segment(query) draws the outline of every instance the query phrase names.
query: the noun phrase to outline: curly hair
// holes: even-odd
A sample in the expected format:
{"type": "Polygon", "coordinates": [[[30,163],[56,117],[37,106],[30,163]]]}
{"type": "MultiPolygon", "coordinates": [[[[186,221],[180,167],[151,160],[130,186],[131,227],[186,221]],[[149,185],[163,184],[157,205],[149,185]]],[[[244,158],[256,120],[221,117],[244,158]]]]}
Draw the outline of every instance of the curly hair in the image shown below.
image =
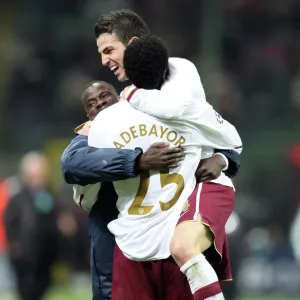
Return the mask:
{"type": "Polygon", "coordinates": [[[159,89],[163,82],[165,76],[168,70],[168,50],[163,41],[158,38],[154,36],[149,35],[133,41],[127,47],[124,53],[124,58],[123,62],[125,71],[128,78],[135,86],[139,88],[150,89],[159,89]]]}
{"type": "Polygon", "coordinates": [[[101,15],[101,16],[95,25],[94,32],[97,39],[101,34],[106,33],[110,34],[115,33],[118,38],[124,45],[128,44],[131,38],[135,36],[140,38],[141,37],[150,34],[150,30],[144,20],[137,14],[130,10],[117,10],[109,13],[101,15]]]}

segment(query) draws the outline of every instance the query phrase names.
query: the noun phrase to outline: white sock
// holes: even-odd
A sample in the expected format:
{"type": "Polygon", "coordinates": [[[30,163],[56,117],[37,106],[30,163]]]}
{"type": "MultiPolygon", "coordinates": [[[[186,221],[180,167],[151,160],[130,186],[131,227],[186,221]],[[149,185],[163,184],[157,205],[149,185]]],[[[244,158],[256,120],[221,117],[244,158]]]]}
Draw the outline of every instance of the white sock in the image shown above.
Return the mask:
{"type": "MultiPolygon", "coordinates": [[[[194,257],[182,266],[180,269],[186,276],[189,282],[190,287],[193,294],[195,294],[199,290],[215,282],[218,282],[218,278],[214,270],[207,260],[203,254],[201,254],[194,257]]],[[[210,300],[219,300],[224,299],[223,293],[218,294],[208,298],[210,300]]]]}

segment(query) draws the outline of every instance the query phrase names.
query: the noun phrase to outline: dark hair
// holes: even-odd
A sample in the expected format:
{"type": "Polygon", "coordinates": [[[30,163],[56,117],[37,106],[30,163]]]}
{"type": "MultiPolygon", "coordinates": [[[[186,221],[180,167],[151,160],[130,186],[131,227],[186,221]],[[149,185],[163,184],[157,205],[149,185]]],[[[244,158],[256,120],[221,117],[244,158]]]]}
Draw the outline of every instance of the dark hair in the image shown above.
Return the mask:
{"type": "Polygon", "coordinates": [[[83,92],[81,98],[83,102],[84,100],[84,96],[88,89],[93,85],[97,83],[97,84],[102,85],[107,85],[111,90],[114,94],[116,96],[118,96],[118,94],[116,90],[113,85],[109,84],[108,82],[104,81],[94,80],[96,81],[92,81],[85,85],[84,90],[83,88],[83,92]]]}
{"type": "Polygon", "coordinates": [[[103,14],[99,19],[95,25],[94,32],[97,39],[101,34],[106,33],[110,34],[115,33],[119,40],[125,45],[127,45],[131,38],[135,36],[140,37],[150,34],[150,30],[144,20],[137,14],[132,11],[128,10],[116,10],[118,11],[113,11],[107,14],[103,14]]]}
{"type": "Polygon", "coordinates": [[[135,86],[139,88],[150,89],[159,89],[163,83],[164,77],[168,68],[168,52],[167,48],[163,42],[158,38],[154,36],[146,36],[139,39],[132,41],[127,47],[124,53],[124,57],[123,61],[126,74],[128,78],[135,86]]]}

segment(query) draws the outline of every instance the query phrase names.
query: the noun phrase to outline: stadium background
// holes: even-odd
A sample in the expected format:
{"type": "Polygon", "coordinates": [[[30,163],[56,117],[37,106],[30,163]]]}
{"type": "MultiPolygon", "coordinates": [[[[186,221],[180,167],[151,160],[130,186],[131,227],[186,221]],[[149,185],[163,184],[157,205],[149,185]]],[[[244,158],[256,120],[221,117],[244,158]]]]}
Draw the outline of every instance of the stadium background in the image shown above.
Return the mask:
{"type": "MultiPolygon", "coordinates": [[[[28,0],[24,1],[2,0],[0,14],[0,123],[1,146],[0,151],[0,178],[4,180],[16,176],[20,159],[29,150],[43,150],[51,161],[51,174],[50,183],[58,196],[59,207],[74,218],[65,225],[73,228],[67,242],[68,255],[62,253],[60,261],[53,266],[54,285],[46,299],[90,299],[90,285],[88,275],[88,237],[86,216],[73,205],[70,187],[64,186],[59,166],[59,159],[62,151],[72,137],[72,128],[86,119],[81,106],[80,97],[84,85],[91,80],[99,79],[112,82],[120,92],[122,87],[110,71],[102,67],[93,36],[93,25],[100,14],[118,8],[131,8],[143,16],[153,32],[165,40],[173,56],[185,57],[193,61],[198,67],[208,99],[222,115],[237,126],[244,143],[241,172],[235,181],[236,191],[236,214],[229,225],[229,236],[235,273],[235,285],[231,283],[231,291],[236,287],[239,294],[235,299],[300,299],[300,241],[291,242],[291,227],[299,215],[300,191],[299,187],[300,169],[300,1],[294,0],[184,0],[28,0]]],[[[0,268],[0,298],[4,300],[13,298],[14,280],[6,267],[5,239],[1,239],[0,268]]],[[[295,228],[294,233],[300,237],[300,228],[295,228]]],[[[0,215],[0,232],[2,224],[0,215]]]]}

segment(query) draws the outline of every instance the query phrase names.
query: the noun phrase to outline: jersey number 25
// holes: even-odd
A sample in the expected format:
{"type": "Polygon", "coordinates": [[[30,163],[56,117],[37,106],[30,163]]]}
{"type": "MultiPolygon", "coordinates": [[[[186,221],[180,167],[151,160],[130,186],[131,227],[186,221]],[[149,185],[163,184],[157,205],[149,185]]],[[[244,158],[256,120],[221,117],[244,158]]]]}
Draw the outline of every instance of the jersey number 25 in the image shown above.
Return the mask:
{"type": "MultiPolygon", "coordinates": [[[[143,202],[145,198],[149,188],[150,182],[150,171],[143,171],[140,175],[140,182],[137,193],[131,205],[128,210],[128,215],[145,215],[150,213],[153,209],[154,205],[143,206],[143,202]]],[[[163,188],[169,184],[176,184],[176,191],[174,197],[167,202],[159,201],[160,205],[162,211],[167,211],[175,205],[179,198],[184,188],[184,180],[183,176],[178,173],[174,173],[170,174],[168,170],[161,170],[160,173],[160,180],[161,188],[163,188]]]]}

